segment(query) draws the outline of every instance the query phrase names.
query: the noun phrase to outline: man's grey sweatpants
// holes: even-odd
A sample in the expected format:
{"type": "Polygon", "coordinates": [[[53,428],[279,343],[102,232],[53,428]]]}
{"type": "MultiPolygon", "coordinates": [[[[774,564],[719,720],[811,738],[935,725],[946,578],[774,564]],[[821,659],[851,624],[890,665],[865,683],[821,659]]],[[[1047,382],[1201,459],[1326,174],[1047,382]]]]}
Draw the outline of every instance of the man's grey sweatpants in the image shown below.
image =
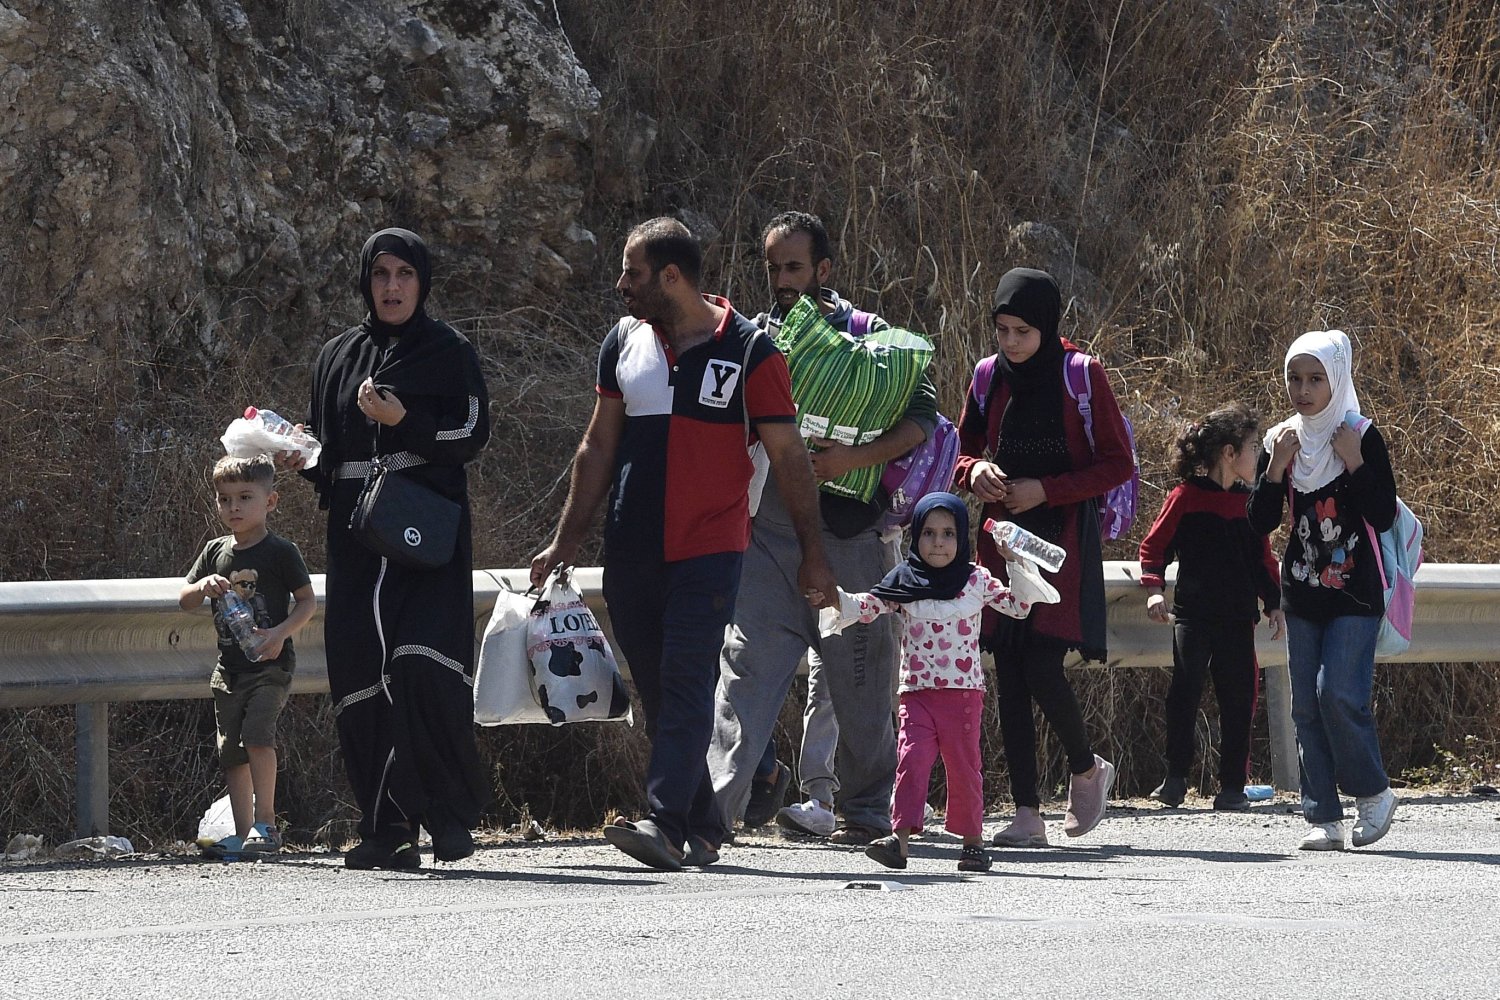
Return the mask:
{"type": "MultiPolygon", "coordinates": [[[[847,823],[889,834],[891,797],[896,759],[892,701],[899,649],[893,616],[883,616],[871,624],[847,627],[841,635],[819,638],[815,613],[797,586],[801,555],[790,519],[772,482],[767,483],[744,560],[738,601],[723,649],[715,701],[715,727],[707,758],[717,799],[730,827],[743,811],[753,773],[771,736],[803,655],[811,647],[821,656],[823,680],[831,697],[839,729],[835,807],[847,823]]],[[[851,539],[840,539],[823,530],[822,541],[838,584],[847,592],[867,591],[891,569],[891,549],[873,529],[851,539]]]]}

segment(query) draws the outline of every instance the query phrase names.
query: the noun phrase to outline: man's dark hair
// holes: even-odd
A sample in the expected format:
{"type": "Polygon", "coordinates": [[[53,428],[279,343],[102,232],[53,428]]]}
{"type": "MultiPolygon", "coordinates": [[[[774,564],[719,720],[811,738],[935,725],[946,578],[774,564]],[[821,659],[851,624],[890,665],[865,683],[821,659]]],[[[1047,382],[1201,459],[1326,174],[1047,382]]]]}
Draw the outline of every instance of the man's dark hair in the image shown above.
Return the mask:
{"type": "Polygon", "coordinates": [[[810,238],[813,264],[817,264],[824,259],[833,260],[832,245],[825,226],[820,218],[813,214],[796,211],[788,211],[775,216],[763,230],[761,243],[762,247],[772,235],[786,235],[796,233],[804,233],[810,238]]]}
{"type": "Polygon", "coordinates": [[[658,217],[639,224],[630,231],[626,245],[640,244],[647,263],[654,274],[669,265],[676,265],[685,280],[695,289],[699,287],[702,267],[703,253],[698,241],[684,224],[672,217],[658,217]]]}

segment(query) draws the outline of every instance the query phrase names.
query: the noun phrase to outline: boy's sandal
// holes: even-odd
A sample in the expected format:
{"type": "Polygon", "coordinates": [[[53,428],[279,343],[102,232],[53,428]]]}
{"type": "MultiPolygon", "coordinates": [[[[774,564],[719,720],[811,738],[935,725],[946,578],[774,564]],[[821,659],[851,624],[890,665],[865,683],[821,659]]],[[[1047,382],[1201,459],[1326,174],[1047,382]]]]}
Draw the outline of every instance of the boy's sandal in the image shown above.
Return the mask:
{"type": "Polygon", "coordinates": [[[244,839],[243,846],[244,851],[248,853],[277,853],[282,846],[282,838],[278,829],[268,823],[257,823],[252,828],[248,836],[244,839]]]}
{"type": "Polygon", "coordinates": [[[603,828],[604,839],[610,844],[641,863],[658,870],[675,871],[682,869],[683,853],[670,844],[665,836],[652,820],[646,819],[633,822],[622,818],[603,828]]]}
{"type": "Polygon", "coordinates": [[[202,856],[218,860],[237,861],[245,850],[245,844],[241,837],[231,834],[201,849],[202,856]]]}

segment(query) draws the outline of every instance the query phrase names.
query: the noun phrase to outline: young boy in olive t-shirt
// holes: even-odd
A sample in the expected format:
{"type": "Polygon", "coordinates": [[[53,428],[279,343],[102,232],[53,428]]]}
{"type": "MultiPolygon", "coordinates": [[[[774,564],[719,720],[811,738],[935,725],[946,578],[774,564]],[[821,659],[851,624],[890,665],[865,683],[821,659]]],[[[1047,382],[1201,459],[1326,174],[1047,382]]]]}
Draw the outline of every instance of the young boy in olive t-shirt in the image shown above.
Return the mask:
{"type": "Polygon", "coordinates": [[[187,611],[211,600],[218,639],[219,658],[211,679],[221,763],[225,771],[236,832],[203,850],[212,857],[233,858],[242,853],[275,852],[282,844],[275,820],[276,723],[288,697],[295,660],[292,636],[312,619],[316,606],[314,591],[299,550],[293,543],[269,532],[265,520],[277,504],[274,464],[267,456],[244,459],[225,457],[215,465],[212,476],[219,519],[232,533],[209,541],[189,571],[179,604],[187,611]],[[240,647],[224,618],[222,597],[234,589],[254,612],[255,636],[260,640],[252,660],[240,647]]]}

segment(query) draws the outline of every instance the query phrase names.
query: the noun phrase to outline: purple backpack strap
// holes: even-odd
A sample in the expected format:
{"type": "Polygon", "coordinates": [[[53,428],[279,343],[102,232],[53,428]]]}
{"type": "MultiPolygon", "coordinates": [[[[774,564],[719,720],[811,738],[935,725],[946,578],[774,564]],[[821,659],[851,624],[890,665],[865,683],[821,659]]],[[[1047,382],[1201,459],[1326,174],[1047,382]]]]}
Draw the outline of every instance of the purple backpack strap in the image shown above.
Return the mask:
{"type": "Polygon", "coordinates": [[[862,337],[870,333],[876,314],[857,309],[853,309],[851,313],[848,330],[849,334],[856,337],[862,337]]]}
{"type": "Polygon", "coordinates": [[[1088,369],[1090,357],[1079,351],[1069,351],[1065,357],[1065,383],[1070,396],[1075,400],[1083,422],[1085,432],[1091,451],[1095,446],[1092,424],[1091,396],[1092,392],[1088,369]]]}
{"type": "Polygon", "coordinates": [[[980,360],[975,367],[972,380],[973,390],[980,414],[985,415],[988,406],[997,360],[997,355],[990,355],[980,360]]]}

